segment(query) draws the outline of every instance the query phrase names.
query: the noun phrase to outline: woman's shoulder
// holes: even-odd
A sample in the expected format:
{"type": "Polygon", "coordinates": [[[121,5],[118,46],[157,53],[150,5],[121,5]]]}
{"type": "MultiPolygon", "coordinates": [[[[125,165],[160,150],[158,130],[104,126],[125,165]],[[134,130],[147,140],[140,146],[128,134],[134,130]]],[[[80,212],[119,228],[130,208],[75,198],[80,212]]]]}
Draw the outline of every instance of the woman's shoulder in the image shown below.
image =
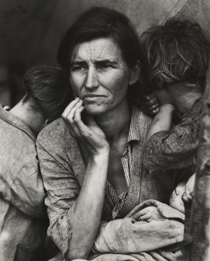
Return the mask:
{"type": "Polygon", "coordinates": [[[55,120],[42,129],[38,136],[39,139],[47,135],[51,135],[50,136],[55,134],[57,135],[61,135],[65,129],[65,124],[62,118],[59,118],[55,120]]]}
{"type": "Polygon", "coordinates": [[[66,142],[68,139],[68,144],[74,141],[75,142],[74,138],[70,135],[69,131],[63,119],[62,118],[58,118],[49,124],[44,128],[42,130],[39,134],[37,138],[37,144],[39,144],[44,147],[54,146],[61,147],[59,146],[65,147],[66,142]]]}
{"type": "Polygon", "coordinates": [[[133,101],[132,106],[132,116],[130,116],[136,120],[136,121],[138,120],[139,125],[142,126],[144,124],[148,125],[149,124],[150,124],[152,119],[151,116],[148,115],[143,112],[139,104],[136,102],[134,103],[133,101]]]}

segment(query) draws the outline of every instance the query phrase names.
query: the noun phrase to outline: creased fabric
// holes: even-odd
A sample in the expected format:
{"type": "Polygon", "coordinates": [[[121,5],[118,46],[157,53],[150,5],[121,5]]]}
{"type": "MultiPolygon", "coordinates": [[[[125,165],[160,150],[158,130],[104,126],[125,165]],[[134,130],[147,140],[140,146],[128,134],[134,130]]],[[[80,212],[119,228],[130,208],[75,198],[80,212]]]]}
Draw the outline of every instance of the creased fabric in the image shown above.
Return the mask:
{"type": "Polygon", "coordinates": [[[162,131],[158,132],[151,136],[147,142],[145,147],[143,163],[147,168],[152,169],[161,170],[176,169],[180,169],[192,166],[193,164],[196,165],[196,159],[198,146],[201,115],[202,109],[203,99],[201,98],[192,106],[191,110],[183,115],[179,124],[175,125],[170,131],[162,131]]]}
{"type": "Polygon", "coordinates": [[[184,224],[183,226],[184,216],[182,213],[175,209],[167,205],[162,203],[155,200],[149,200],[140,204],[133,209],[125,218],[103,223],[100,227],[95,243],[94,248],[94,252],[107,253],[118,253],[124,254],[145,252],[154,250],[173,245],[182,241],[183,240],[184,224]],[[149,206],[155,206],[160,214],[161,219],[156,220],[152,218],[146,221],[140,221],[138,215],[139,211],[149,206]]]}
{"type": "MultiPolygon", "coordinates": [[[[102,254],[96,257],[94,257],[87,260],[96,261],[185,261],[183,255],[180,250],[171,251],[169,250],[162,250],[160,251],[155,251],[145,252],[134,254],[110,254],[112,253],[106,254],[102,254]]],[[[71,260],[74,261],[86,261],[83,259],[74,259],[76,260],[71,260]]]]}
{"type": "MultiPolygon", "coordinates": [[[[81,189],[83,182],[89,157],[84,147],[80,144],[70,135],[69,131],[62,118],[54,121],[41,131],[37,139],[37,147],[41,170],[45,187],[47,191],[47,197],[45,201],[48,209],[48,215],[50,220],[50,224],[48,230],[48,234],[57,245],[64,255],[70,247],[71,239],[71,209],[73,208],[81,189]]],[[[130,129],[133,134],[132,137],[137,137],[129,142],[131,154],[129,167],[130,179],[127,196],[122,208],[117,208],[117,214],[114,218],[123,218],[134,208],[141,202],[152,198],[161,202],[168,204],[170,196],[176,186],[181,180],[185,180],[188,176],[188,172],[184,169],[178,171],[174,170],[164,171],[151,170],[142,166],[143,149],[145,145],[146,135],[151,119],[146,115],[134,104],[132,106],[132,113],[130,129]]],[[[119,201],[116,205],[113,201],[108,191],[105,196],[102,216],[101,221],[109,221],[113,220],[113,211],[117,205],[121,205],[119,201]]]]}
{"type": "Polygon", "coordinates": [[[35,143],[35,135],[21,120],[0,107],[0,134],[1,138],[0,143],[0,216],[0,261],[30,261],[34,259],[43,247],[48,223],[46,208],[44,204],[45,192],[39,168],[35,143]]]}

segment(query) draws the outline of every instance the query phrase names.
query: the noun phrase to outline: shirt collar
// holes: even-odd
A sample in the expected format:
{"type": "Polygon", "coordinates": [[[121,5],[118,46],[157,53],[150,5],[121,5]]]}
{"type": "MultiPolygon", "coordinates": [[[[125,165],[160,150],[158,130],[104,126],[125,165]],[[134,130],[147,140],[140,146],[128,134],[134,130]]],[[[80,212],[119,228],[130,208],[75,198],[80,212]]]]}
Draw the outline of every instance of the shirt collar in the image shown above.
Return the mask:
{"type": "Polygon", "coordinates": [[[128,138],[128,142],[133,141],[131,140],[135,140],[139,141],[140,140],[139,125],[140,127],[139,120],[139,109],[134,105],[132,105],[131,112],[131,118],[129,131],[128,138]]]}
{"type": "Polygon", "coordinates": [[[36,136],[35,135],[29,127],[17,117],[11,113],[5,110],[0,106],[0,118],[9,124],[19,129],[27,134],[31,139],[35,141],[36,140],[36,136]]]}

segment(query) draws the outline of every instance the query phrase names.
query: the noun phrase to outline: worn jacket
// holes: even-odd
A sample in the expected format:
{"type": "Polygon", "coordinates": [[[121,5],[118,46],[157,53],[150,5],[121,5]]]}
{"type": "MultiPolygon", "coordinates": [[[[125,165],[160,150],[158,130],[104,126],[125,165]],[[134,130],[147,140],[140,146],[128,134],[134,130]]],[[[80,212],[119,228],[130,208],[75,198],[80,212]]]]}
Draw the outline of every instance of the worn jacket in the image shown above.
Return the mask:
{"type": "MultiPolygon", "coordinates": [[[[47,193],[46,204],[48,208],[48,213],[50,221],[50,225],[48,229],[48,234],[52,237],[54,241],[61,250],[64,255],[70,247],[71,233],[71,209],[79,195],[81,186],[82,186],[88,160],[88,156],[85,150],[70,134],[63,120],[60,118],[47,126],[39,135],[37,139],[37,147],[43,179],[47,193]]],[[[120,218],[124,217],[136,206],[141,202],[148,199],[155,199],[167,204],[171,193],[180,180],[185,179],[188,171],[184,169],[177,171],[157,171],[143,168],[142,163],[142,155],[145,144],[146,135],[151,119],[140,111],[137,107],[133,106],[129,134],[133,138],[128,140],[128,146],[130,146],[131,157],[129,166],[130,178],[126,199],[123,205],[118,212],[116,218],[120,218]]],[[[108,221],[113,219],[113,210],[115,210],[115,205],[108,189],[106,193],[102,219],[108,221]]],[[[124,172],[126,171],[123,164],[124,172]]]]}
{"type": "Polygon", "coordinates": [[[0,195],[0,261],[26,261],[37,260],[37,256],[43,245],[46,232],[47,219],[46,218],[46,210],[44,204],[45,192],[39,169],[35,144],[35,135],[21,120],[0,107],[0,195]]]}
{"type": "Polygon", "coordinates": [[[173,128],[169,131],[160,131],[151,136],[147,143],[145,147],[143,163],[147,168],[154,169],[164,170],[173,169],[182,169],[196,164],[197,153],[199,140],[199,135],[201,116],[203,99],[201,98],[195,102],[191,109],[182,116],[179,123],[173,126],[173,128]]]}

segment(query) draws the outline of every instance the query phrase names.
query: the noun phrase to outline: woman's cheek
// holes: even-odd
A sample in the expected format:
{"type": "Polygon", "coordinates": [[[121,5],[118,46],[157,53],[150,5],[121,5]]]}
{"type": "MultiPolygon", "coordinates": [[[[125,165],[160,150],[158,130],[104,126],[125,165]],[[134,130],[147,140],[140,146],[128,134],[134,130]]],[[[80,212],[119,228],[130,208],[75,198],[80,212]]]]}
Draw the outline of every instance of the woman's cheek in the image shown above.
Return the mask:
{"type": "Polygon", "coordinates": [[[78,95],[74,90],[73,88],[74,99],[75,98],[80,97],[78,95]]]}
{"type": "Polygon", "coordinates": [[[82,86],[82,82],[80,78],[75,76],[71,76],[69,82],[70,80],[70,85],[72,89],[75,96],[78,97],[79,95],[79,91],[83,85],[82,86]]]}

